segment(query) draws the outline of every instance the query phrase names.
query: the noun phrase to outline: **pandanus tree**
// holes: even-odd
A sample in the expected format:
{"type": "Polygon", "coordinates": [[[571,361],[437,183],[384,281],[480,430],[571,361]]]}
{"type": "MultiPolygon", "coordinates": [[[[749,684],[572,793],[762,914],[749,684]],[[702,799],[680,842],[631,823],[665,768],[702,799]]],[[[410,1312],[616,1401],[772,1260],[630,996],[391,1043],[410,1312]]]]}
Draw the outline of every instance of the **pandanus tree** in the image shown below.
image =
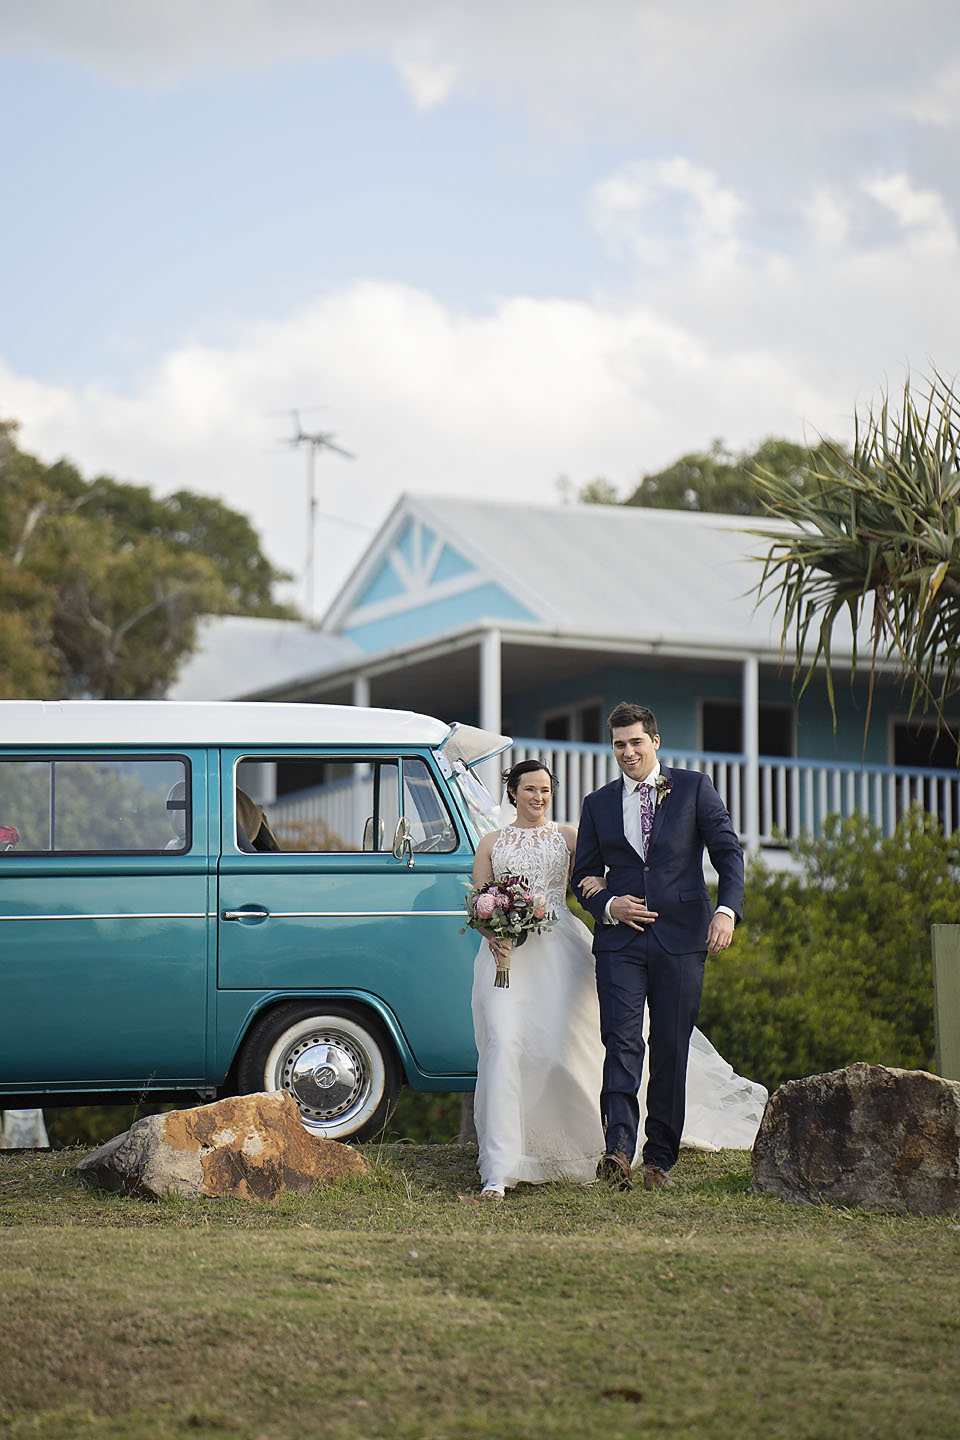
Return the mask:
{"type": "Polygon", "coordinates": [[[759,470],[755,479],[767,514],[791,522],[789,528],[751,531],[770,543],[756,594],[774,599],[782,618],[782,642],[796,654],[796,677],[804,688],[822,661],[832,709],[834,705],[833,640],[839,625],[849,621],[853,639],[853,669],[866,657],[871,695],[879,666],[898,663],[910,692],[910,712],[930,712],[960,748],[960,738],[948,726],[947,710],[960,688],[960,406],[954,385],[936,374],[917,395],[906,380],[898,407],[891,406],[887,393],[856,422],[852,454],[826,440],[812,453],[802,489],[786,477],[759,470]],[[864,635],[870,655],[863,657],[864,635]]]}

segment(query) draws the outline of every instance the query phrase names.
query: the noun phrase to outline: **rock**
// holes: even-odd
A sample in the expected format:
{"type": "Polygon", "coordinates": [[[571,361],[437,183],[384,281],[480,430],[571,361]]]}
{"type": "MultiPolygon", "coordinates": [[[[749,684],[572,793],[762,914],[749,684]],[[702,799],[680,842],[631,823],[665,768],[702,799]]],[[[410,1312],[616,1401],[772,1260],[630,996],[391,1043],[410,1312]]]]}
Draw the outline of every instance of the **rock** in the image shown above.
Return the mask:
{"type": "Polygon", "coordinates": [[[894,1213],[943,1214],[960,1211],[960,1083],[919,1070],[905,1070],[859,1062],[839,1070],[787,1082],[774,1093],[767,1104],[753,1150],[753,1190],[794,1203],[826,1203],[894,1213]]]}
{"type": "Polygon", "coordinates": [[[315,1138],[304,1129],[296,1103],[286,1091],[232,1097],[211,1104],[146,1117],[81,1160],[76,1168],[81,1177],[108,1189],[148,1198],[177,1194],[188,1198],[233,1196],[248,1200],[275,1200],[285,1189],[307,1194],[315,1184],[366,1173],[369,1167],[362,1157],[343,1143],[315,1138]]]}

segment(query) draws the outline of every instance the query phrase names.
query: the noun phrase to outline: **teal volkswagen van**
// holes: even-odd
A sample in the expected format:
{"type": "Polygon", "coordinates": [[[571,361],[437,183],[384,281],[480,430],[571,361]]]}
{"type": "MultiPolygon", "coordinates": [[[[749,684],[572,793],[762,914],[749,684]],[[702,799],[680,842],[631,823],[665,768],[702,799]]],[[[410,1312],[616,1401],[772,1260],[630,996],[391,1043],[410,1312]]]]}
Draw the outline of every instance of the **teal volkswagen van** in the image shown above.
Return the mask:
{"type": "Polygon", "coordinates": [[[462,933],[464,895],[479,834],[493,827],[493,802],[470,768],[509,747],[509,738],[403,711],[292,704],[0,701],[0,1102],[6,1108],[124,1099],[175,1100],[285,1088],[294,1095],[307,1127],[318,1136],[342,1139],[376,1134],[392,1113],[402,1082],[421,1090],[471,1089],[476,1074],[469,995],[476,936],[462,933]]]}

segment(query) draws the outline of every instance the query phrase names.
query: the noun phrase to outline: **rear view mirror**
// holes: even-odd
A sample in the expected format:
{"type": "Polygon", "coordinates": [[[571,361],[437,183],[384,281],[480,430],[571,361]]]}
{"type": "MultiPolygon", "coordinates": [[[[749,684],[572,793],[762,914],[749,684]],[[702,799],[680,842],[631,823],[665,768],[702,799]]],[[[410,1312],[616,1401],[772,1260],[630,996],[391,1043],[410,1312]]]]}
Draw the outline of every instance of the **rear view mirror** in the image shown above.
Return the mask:
{"type": "Polygon", "coordinates": [[[409,823],[405,817],[401,817],[397,823],[392,850],[395,858],[400,861],[406,853],[408,868],[414,868],[413,851],[409,823]]]}

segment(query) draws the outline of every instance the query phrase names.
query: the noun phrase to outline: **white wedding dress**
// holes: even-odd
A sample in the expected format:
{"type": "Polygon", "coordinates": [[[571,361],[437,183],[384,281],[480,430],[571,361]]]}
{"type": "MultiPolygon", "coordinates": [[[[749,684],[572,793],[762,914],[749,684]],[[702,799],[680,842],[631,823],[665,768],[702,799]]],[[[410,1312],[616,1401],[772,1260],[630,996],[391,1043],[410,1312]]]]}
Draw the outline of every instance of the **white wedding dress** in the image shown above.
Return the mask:
{"type": "MultiPolygon", "coordinates": [[[[565,906],[570,853],[556,823],[533,827],[505,826],[495,837],[491,854],[494,876],[518,875],[547,898],[547,910],[558,915],[557,924],[540,935],[531,935],[511,956],[509,987],[495,988],[495,961],[485,938],[476,956],[472,1006],[479,1060],[474,1112],[479,1144],[478,1166],[483,1186],[506,1189],[522,1181],[535,1183],[557,1179],[591,1182],[604,1144],[599,1114],[603,1054],[590,932],[565,906]]],[[[683,1145],[703,1149],[752,1147],[768,1094],[762,1086],[738,1076],[697,1029],[690,1043],[683,1145]]],[[[645,1078],[640,1092],[642,1145],[645,1078]]]]}

